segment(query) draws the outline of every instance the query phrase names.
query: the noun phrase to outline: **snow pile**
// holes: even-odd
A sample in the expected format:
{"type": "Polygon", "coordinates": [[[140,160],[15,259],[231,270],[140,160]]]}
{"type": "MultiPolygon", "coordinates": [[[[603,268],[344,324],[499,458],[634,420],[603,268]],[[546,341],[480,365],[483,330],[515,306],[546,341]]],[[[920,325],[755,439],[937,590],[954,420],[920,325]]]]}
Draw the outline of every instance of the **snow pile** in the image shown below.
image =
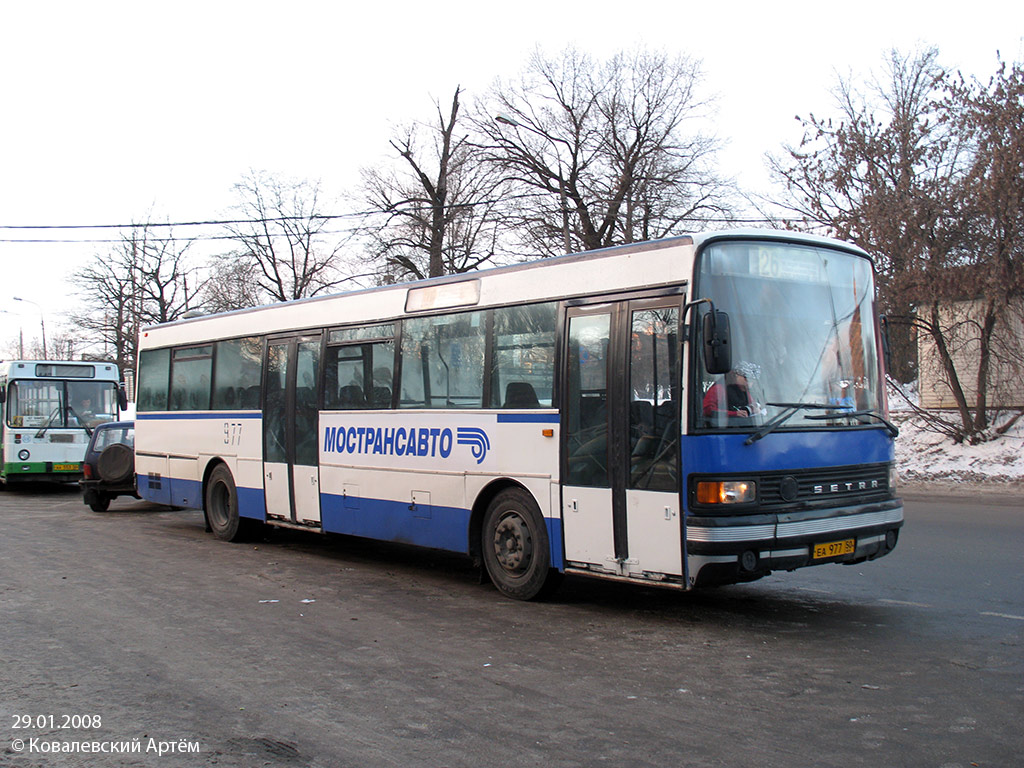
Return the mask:
{"type": "Polygon", "coordinates": [[[949,438],[926,430],[921,417],[905,412],[893,412],[893,420],[900,428],[900,434],[896,441],[896,462],[901,480],[912,482],[944,481],[951,482],[998,482],[1003,483],[1024,482],[1024,418],[1004,435],[977,445],[955,444],[949,438]]]}
{"type": "MultiPolygon", "coordinates": [[[[900,434],[896,440],[896,461],[900,479],[904,482],[941,482],[949,484],[986,482],[991,483],[1024,483],[1024,417],[1003,435],[978,445],[956,444],[949,437],[927,430],[923,417],[914,411],[919,405],[917,382],[900,385],[899,391],[890,385],[888,389],[888,400],[891,420],[900,428],[900,434]]],[[[956,421],[958,414],[946,413],[943,418],[956,421]]]]}

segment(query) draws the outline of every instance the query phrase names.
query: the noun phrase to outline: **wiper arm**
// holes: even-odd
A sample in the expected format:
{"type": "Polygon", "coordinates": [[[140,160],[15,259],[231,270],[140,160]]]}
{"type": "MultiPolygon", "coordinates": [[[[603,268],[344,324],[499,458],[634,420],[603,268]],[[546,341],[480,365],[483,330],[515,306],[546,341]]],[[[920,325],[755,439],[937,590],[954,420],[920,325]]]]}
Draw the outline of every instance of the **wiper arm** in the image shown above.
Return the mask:
{"type": "Polygon", "coordinates": [[[818,420],[836,418],[855,418],[862,423],[869,423],[864,419],[868,417],[876,419],[884,425],[891,436],[895,438],[899,433],[899,428],[892,423],[877,412],[870,410],[850,410],[829,414],[807,416],[806,418],[818,420]]]}
{"type": "Polygon", "coordinates": [[[35,438],[42,438],[51,426],[54,420],[61,410],[61,406],[57,406],[47,419],[43,426],[39,429],[35,435],[35,438]]]}
{"type": "Polygon", "coordinates": [[[92,431],[88,425],[85,422],[69,404],[68,406],[68,410],[71,415],[75,418],[78,423],[86,432],[87,436],[91,437],[92,431]]]}
{"type": "Polygon", "coordinates": [[[764,425],[761,429],[748,437],[743,445],[750,445],[766,436],[787,421],[800,410],[809,409],[822,409],[826,410],[835,408],[834,406],[817,403],[786,403],[770,402],[766,404],[785,409],[777,416],[764,425]]]}

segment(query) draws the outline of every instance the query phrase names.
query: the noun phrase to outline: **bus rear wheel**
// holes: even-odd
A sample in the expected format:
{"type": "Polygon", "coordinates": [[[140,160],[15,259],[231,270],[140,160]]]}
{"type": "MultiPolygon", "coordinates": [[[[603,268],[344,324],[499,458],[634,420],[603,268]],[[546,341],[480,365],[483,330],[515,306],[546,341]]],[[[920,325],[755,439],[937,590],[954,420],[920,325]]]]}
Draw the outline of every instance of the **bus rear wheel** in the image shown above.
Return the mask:
{"type": "Polygon", "coordinates": [[[216,467],[211,474],[207,484],[205,498],[205,512],[210,529],[220,539],[226,541],[237,541],[242,537],[243,529],[238,511],[237,491],[231,472],[226,465],[221,464],[216,467]]]}
{"type": "Polygon", "coordinates": [[[489,504],[483,520],[481,548],[484,563],[491,581],[502,594],[515,599],[531,600],[545,597],[557,584],[559,574],[551,569],[550,545],[544,520],[532,497],[524,490],[516,488],[502,491],[489,504]]]}

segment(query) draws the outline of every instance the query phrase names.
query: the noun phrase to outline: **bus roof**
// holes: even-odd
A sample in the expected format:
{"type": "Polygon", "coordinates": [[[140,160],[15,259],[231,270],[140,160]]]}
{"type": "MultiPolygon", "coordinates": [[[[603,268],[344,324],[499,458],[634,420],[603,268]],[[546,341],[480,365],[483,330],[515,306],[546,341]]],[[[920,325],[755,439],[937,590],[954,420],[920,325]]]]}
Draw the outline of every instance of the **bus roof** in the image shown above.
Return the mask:
{"type": "Polygon", "coordinates": [[[460,311],[522,303],[550,301],[577,296],[595,295],[685,282],[691,278],[695,254],[705,245],[724,239],[758,239],[838,248],[869,258],[867,253],[853,245],[825,237],[770,229],[733,229],[687,235],[541,259],[477,271],[307,298],[222,313],[180,319],[166,324],[146,326],[141,329],[140,349],[217,339],[288,332],[308,328],[374,322],[441,311],[460,311]]]}
{"type": "Polygon", "coordinates": [[[39,360],[17,359],[15,360],[0,360],[0,375],[7,375],[13,377],[56,379],[94,379],[120,381],[120,375],[116,364],[100,361],[68,360],[39,360]],[[87,368],[91,368],[92,376],[84,376],[79,373],[87,368]]]}

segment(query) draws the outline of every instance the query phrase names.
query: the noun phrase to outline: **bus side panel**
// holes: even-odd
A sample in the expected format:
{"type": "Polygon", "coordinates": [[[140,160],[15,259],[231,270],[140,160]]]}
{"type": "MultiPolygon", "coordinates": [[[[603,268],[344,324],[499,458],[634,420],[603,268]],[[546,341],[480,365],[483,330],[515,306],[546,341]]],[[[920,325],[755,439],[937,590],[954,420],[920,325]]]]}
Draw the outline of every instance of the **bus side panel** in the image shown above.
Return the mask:
{"type": "Polygon", "coordinates": [[[155,503],[201,509],[203,505],[203,476],[206,468],[214,458],[226,461],[234,478],[238,495],[239,515],[264,520],[261,447],[262,437],[260,414],[251,412],[169,413],[140,413],[136,419],[136,467],[140,497],[155,503]],[[224,454],[199,453],[197,446],[223,447],[224,454]]]}
{"type": "Polygon", "coordinates": [[[321,506],[324,530],[468,553],[469,522],[474,499],[487,484],[504,477],[514,478],[530,490],[546,518],[550,513],[550,481],[557,472],[557,414],[415,411],[382,412],[323,412],[320,417],[321,506]]]}
{"type": "Polygon", "coordinates": [[[557,479],[550,483],[549,493],[550,497],[550,505],[548,513],[554,516],[545,516],[546,520],[551,551],[551,566],[560,571],[564,571],[565,565],[564,554],[565,550],[563,521],[560,514],[561,506],[561,486],[557,479]]]}
{"type": "Polygon", "coordinates": [[[141,498],[154,503],[171,505],[171,485],[167,470],[167,458],[146,455],[136,454],[137,489],[141,498]]]}
{"type": "Polygon", "coordinates": [[[323,531],[410,544],[466,553],[470,511],[464,507],[434,502],[464,496],[462,477],[419,478],[418,485],[432,487],[431,491],[409,489],[406,496],[395,499],[413,478],[406,474],[348,468],[321,468],[322,487],[336,488],[341,485],[343,493],[321,493],[321,510],[323,531]]]}
{"type": "Polygon", "coordinates": [[[242,517],[266,521],[266,503],[263,485],[262,459],[259,455],[254,458],[238,457],[235,469],[235,478],[238,500],[239,515],[242,517]]]}
{"type": "Polygon", "coordinates": [[[171,504],[186,508],[202,508],[202,485],[201,478],[197,479],[198,467],[198,459],[193,457],[183,457],[171,456],[168,461],[171,504]]]}

